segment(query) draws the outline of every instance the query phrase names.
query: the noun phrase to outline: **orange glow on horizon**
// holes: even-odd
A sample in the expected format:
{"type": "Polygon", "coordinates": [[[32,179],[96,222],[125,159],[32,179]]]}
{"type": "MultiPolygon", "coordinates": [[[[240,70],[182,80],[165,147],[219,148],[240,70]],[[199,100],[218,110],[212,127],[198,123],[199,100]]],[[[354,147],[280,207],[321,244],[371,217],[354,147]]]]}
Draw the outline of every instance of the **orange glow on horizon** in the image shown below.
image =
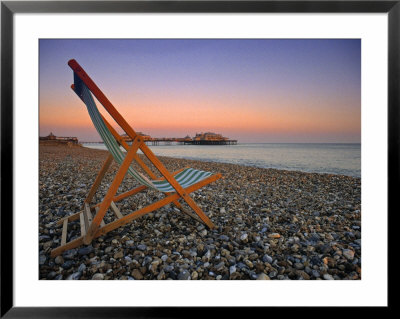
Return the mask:
{"type": "MultiPolygon", "coordinates": [[[[345,103],[341,101],[326,101],[324,105],[320,105],[321,101],[308,102],[298,101],[278,96],[269,98],[267,102],[259,99],[243,98],[232,101],[229,97],[201,98],[191,99],[187,97],[176,99],[156,96],[139,98],[124,96],[124,99],[117,99],[114,104],[121,114],[135,130],[156,136],[158,131],[185,132],[185,134],[193,135],[197,132],[211,131],[224,134],[225,131],[242,133],[249,132],[264,134],[287,133],[328,133],[337,132],[356,133],[361,131],[360,111],[356,112],[350,108],[342,107],[345,103]]],[[[84,105],[72,92],[64,99],[55,101],[49,98],[40,100],[40,126],[48,128],[61,126],[64,130],[71,129],[70,135],[79,135],[79,131],[95,129],[84,105]]],[[[97,101],[100,112],[120,131],[116,124],[97,101]]],[[[177,135],[173,133],[169,135],[177,135]]]]}
{"type": "MultiPolygon", "coordinates": [[[[327,112],[317,111],[304,113],[304,110],[293,110],[289,113],[278,108],[264,108],[252,109],[252,112],[246,112],[246,107],[236,106],[217,106],[212,105],[204,106],[200,103],[195,107],[188,109],[177,103],[173,106],[167,105],[156,107],[146,106],[133,108],[125,107],[120,109],[122,114],[134,129],[140,127],[150,130],[161,129],[167,130],[186,129],[190,134],[195,131],[222,130],[277,132],[318,132],[347,131],[354,131],[354,123],[361,123],[358,114],[346,114],[346,111],[327,112]]],[[[40,109],[40,124],[47,126],[58,126],[76,128],[93,127],[90,118],[84,107],[60,106],[56,109],[44,106],[40,109]]],[[[111,118],[102,111],[106,118],[111,118]]]]}

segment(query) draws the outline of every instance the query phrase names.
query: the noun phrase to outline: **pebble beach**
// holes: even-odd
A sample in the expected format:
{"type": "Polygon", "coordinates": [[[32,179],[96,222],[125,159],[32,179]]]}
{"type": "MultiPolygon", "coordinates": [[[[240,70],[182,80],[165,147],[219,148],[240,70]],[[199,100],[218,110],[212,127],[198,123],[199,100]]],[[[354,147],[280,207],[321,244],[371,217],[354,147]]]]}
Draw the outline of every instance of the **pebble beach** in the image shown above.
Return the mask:
{"type": "MultiPolygon", "coordinates": [[[[85,245],[67,251],[53,259],[49,252],[60,245],[62,228],[56,225],[57,221],[82,210],[83,202],[108,153],[103,150],[91,149],[79,146],[51,145],[40,144],[39,150],[39,280],[250,280],[361,280],[361,179],[342,175],[307,173],[165,157],[158,157],[171,172],[189,166],[198,169],[222,174],[223,178],[211,183],[190,195],[217,227],[212,230],[181,212],[172,205],[165,206],[107,234],[94,240],[90,246],[85,245]]],[[[123,216],[165,197],[162,193],[150,189],[116,203],[123,216]]],[[[118,168],[114,162],[105,177],[94,199],[95,204],[102,200],[118,168]]],[[[67,242],[80,236],[79,220],[69,224],[67,242]]],[[[117,193],[121,193],[140,185],[131,177],[127,175],[117,193]]],[[[114,220],[114,216],[109,210],[104,219],[106,224],[114,220]]]]}

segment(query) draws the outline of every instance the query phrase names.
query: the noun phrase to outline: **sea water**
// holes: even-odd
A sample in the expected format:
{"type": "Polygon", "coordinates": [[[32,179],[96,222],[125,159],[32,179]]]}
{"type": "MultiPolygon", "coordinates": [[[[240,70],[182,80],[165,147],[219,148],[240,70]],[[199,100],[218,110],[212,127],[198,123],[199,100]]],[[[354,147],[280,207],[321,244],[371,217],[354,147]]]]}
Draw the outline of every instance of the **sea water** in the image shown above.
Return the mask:
{"type": "MultiPolygon", "coordinates": [[[[236,164],[250,166],[317,173],[324,173],[344,175],[356,177],[361,177],[361,144],[312,143],[240,143],[236,145],[184,145],[173,143],[169,145],[148,146],[156,155],[188,159],[236,164]]],[[[93,148],[106,149],[104,144],[100,144],[84,143],[83,146],[93,148]]]]}

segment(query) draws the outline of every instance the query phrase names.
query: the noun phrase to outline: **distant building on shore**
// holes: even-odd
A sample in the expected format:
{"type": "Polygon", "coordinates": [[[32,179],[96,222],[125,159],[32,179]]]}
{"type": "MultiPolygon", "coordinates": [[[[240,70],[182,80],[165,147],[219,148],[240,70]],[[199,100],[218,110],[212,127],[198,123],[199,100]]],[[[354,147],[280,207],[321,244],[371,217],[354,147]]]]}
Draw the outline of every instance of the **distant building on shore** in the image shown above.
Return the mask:
{"type": "Polygon", "coordinates": [[[192,139],[195,141],[225,141],[230,139],[226,137],[224,137],[220,134],[209,132],[202,133],[204,132],[200,133],[196,133],[195,137],[192,139]]]}
{"type": "Polygon", "coordinates": [[[225,137],[220,134],[215,133],[211,132],[204,132],[206,133],[200,132],[202,133],[196,133],[196,135],[190,140],[185,140],[183,144],[201,145],[232,145],[237,144],[237,140],[231,140],[227,137],[225,137]]]}
{"type": "Polygon", "coordinates": [[[76,137],[61,137],[55,136],[51,131],[50,134],[47,136],[43,137],[39,137],[39,141],[40,141],[47,142],[45,141],[52,142],[69,143],[78,144],[78,138],[76,137]]]}

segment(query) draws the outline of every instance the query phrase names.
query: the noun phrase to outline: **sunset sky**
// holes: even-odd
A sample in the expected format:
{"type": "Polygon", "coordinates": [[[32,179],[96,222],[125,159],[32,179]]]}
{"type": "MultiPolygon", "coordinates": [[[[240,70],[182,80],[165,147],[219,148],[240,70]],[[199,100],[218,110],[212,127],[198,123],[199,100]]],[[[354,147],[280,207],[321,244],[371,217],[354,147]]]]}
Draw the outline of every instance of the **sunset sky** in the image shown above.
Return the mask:
{"type": "MultiPolygon", "coordinates": [[[[81,141],[99,141],[100,138],[91,122],[85,106],[70,88],[73,81],[73,74],[67,63],[72,58],[77,60],[133,128],[155,137],[182,137],[208,131],[218,133],[241,142],[328,142],[359,143],[361,139],[361,40],[350,40],[174,40],[46,40],[40,40],[40,136],[45,136],[52,132],[57,136],[76,136],[81,141]]],[[[100,110],[104,115],[104,109],[98,104],[100,110]]]]}

